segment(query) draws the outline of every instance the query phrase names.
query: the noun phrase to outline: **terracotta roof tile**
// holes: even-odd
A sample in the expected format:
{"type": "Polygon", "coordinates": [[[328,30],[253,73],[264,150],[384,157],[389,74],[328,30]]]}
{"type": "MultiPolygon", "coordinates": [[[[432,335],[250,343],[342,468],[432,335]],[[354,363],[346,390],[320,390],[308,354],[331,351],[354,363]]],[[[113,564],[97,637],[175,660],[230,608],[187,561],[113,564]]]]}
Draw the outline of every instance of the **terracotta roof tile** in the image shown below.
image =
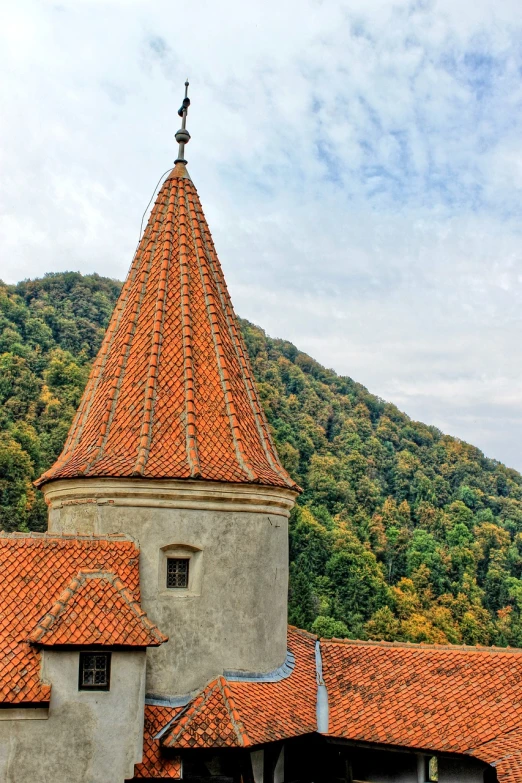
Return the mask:
{"type": "Polygon", "coordinates": [[[81,570],[65,588],[47,614],[41,619],[28,637],[28,641],[46,646],[65,645],[75,645],[130,646],[137,647],[158,646],[168,640],[146,616],[134,594],[129,591],[119,577],[109,572],[81,570]]]}
{"type": "Polygon", "coordinates": [[[483,744],[476,748],[471,749],[468,753],[474,757],[492,765],[496,770],[499,783],[522,783],[522,726],[508,732],[504,733],[483,744]]]}
{"type": "Polygon", "coordinates": [[[170,478],[192,478],[239,483],[253,483],[298,489],[279,462],[252,378],[250,365],[213,243],[195,188],[182,164],[177,165],[161,188],[93,368],[63,451],[54,466],[38,480],[37,485],[53,479],[83,476],[170,478]]]}
{"type": "Polygon", "coordinates": [[[134,599],[139,602],[139,552],[133,543],[120,536],[110,538],[58,536],[39,534],[0,534],[0,569],[2,576],[0,583],[0,702],[13,704],[43,702],[49,702],[50,686],[40,681],[40,653],[27,641],[30,634],[77,574],[83,569],[107,571],[118,576],[134,599]]]}
{"type": "Polygon", "coordinates": [[[163,743],[165,747],[179,748],[224,747],[245,747],[252,744],[244,728],[234,703],[228,684],[224,677],[220,676],[209,684],[177,717],[163,743]]]}

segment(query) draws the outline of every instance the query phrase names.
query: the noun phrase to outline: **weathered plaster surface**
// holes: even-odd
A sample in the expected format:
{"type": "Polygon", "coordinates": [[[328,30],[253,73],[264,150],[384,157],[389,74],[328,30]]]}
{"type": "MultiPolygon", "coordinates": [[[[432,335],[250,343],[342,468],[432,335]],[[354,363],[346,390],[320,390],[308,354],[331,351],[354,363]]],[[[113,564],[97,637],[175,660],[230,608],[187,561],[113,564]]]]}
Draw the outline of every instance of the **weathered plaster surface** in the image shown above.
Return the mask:
{"type": "Polygon", "coordinates": [[[288,530],[287,517],[295,495],[289,491],[256,486],[240,487],[199,482],[99,481],[86,479],[76,482],[51,482],[45,489],[50,508],[49,532],[124,533],[131,536],[140,548],[140,571],[143,609],[169,638],[169,642],[147,652],[147,692],[159,696],[172,696],[189,692],[226,670],[271,671],[282,664],[286,656],[288,562],[288,530]],[[161,575],[168,548],[180,546],[198,553],[199,584],[197,590],[166,590],[161,587],[161,575]]]}
{"type": "Polygon", "coordinates": [[[132,777],[134,764],[142,759],[143,727],[143,706],[145,686],[145,655],[143,651],[125,652],[112,652],[111,687],[109,692],[87,692],[78,690],[79,652],[44,651],[42,673],[45,680],[53,684],[48,720],[1,720],[0,725],[0,782],[5,783],[28,783],[33,780],[42,783],[122,783],[127,778],[132,777]]]}

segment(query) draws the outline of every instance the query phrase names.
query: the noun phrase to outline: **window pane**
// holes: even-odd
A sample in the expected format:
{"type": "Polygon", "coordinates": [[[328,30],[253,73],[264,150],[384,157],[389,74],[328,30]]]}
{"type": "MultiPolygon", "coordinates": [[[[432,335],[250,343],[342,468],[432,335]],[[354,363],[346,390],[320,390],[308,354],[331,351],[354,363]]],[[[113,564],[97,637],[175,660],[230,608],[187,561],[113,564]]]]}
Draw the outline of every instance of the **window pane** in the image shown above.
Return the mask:
{"type": "Polygon", "coordinates": [[[80,689],[103,689],[105,690],[109,688],[110,674],[110,653],[80,653],[80,661],[79,684],[80,689]]]}
{"type": "Polygon", "coordinates": [[[83,684],[85,685],[89,685],[94,684],[94,672],[91,670],[84,670],[83,675],[83,684]]]}
{"type": "Polygon", "coordinates": [[[95,684],[100,685],[105,685],[107,682],[106,671],[104,670],[96,670],[94,674],[94,680],[95,684]]]}
{"type": "Polygon", "coordinates": [[[189,558],[167,558],[167,588],[188,588],[189,564],[189,558]]]}

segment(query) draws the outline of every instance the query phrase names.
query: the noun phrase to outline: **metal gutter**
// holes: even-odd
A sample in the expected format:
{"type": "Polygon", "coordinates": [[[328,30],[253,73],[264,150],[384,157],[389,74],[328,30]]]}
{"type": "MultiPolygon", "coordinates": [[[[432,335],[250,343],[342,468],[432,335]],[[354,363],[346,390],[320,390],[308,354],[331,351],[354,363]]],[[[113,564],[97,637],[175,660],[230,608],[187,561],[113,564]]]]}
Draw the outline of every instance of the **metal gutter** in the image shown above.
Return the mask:
{"type": "Polygon", "coordinates": [[[327,689],[323,678],[321,649],[319,639],[315,644],[315,657],[316,667],[317,689],[316,715],[317,719],[317,731],[324,734],[328,733],[329,723],[329,709],[327,689]]]}

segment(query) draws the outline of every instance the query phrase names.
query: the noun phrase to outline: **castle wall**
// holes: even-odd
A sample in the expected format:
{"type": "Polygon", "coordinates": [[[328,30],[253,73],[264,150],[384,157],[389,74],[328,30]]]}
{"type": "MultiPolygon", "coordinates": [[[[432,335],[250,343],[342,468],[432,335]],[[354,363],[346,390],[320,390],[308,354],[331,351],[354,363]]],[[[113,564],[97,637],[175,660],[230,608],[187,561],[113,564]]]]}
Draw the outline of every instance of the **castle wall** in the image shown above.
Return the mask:
{"type": "Polygon", "coordinates": [[[32,710],[0,710],[0,782],[5,783],[74,783],[121,783],[128,778],[132,778],[134,764],[142,760],[143,732],[143,708],[145,688],[145,651],[112,652],[110,691],[78,691],[79,652],[45,650],[43,654],[42,679],[52,684],[49,711],[40,709],[34,715],[41,719],[26,719],[23,714],[32,714],[32,710]]]}
{"type": "Polygon", "coordinates": [[[124,533],[132,537],[140,549],[141,604],[149,617],[169,638],[169,642],[147,652],[147,693],[159,696],[173,696],[190,692],[226,670],[268,672],[280,666],[286,658],[288,563],[288,530],[287,517],[295,496],[291,491],[251,486],[217,485],[204,482],[167,482],[81,479],[51,483],[44,488],[50,505],[49,531],[55,533],[124,533]],[[166,559],[169,555],[190,557],[190,582],[187,590],[166,589],[166,559]]]}

